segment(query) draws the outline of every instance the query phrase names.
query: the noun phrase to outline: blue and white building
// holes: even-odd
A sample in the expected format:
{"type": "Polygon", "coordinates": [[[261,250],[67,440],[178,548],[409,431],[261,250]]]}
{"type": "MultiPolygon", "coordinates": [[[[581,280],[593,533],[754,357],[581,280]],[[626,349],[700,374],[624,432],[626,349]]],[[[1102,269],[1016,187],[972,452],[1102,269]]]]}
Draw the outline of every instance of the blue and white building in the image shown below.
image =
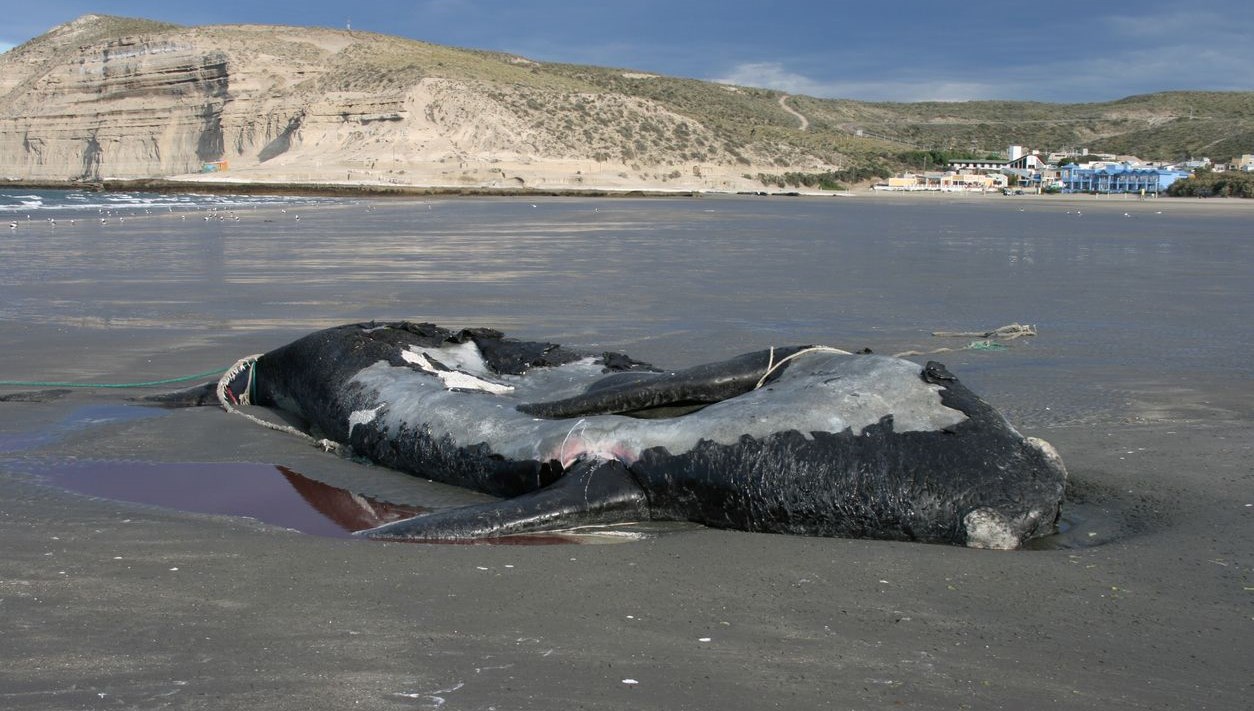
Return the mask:
{"type": "Polygon", "coordinates": [[[1059,179],[1063,186],[1063,192],[1072,193],[1133,193],[1156,194],[1164,192],[1174,181],[1189,177],[1190,172],[1121,163],[1119,164],[1104,164],[1094,167],[1088,165],[1068,164],[1059,168],[1059,179]]]}

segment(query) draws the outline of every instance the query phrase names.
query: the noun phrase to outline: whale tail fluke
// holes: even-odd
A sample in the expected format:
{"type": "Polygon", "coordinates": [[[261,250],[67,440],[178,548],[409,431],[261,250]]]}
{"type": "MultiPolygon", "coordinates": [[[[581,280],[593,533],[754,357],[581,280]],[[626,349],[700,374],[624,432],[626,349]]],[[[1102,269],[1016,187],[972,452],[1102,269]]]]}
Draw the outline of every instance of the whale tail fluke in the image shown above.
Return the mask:
{"type": "Polygon", "coordinates": [[[506,500],[451,509],[417,516],[359,532],[355,535],[384,540],[467,540],[563,530],[587,526],[640,521],[649,519],[647,496],[627,468],[617,460],[593,459],[576,462],[560,479],[539,490],[506,500]]]}

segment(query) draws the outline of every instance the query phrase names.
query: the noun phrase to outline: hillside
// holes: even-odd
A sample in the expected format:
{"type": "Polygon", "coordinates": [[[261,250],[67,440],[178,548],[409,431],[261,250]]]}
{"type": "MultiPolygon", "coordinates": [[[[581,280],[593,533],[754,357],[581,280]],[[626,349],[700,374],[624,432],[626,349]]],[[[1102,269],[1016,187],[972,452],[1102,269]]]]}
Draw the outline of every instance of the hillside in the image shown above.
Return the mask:
{"type": "Polygon", "coordinates": [[[334,29],[243,25],[190,27],[88,14],[0,55],[0,178],[91,181],[114,178],[196,177],[205,163],[227,161],[221,180],[555,189],[615,189],[738,190],[762,188],[758,175],[897,169],[904,153],[921,148],[986,153],[1018,144],[1049,149],[1072,145],[1161,159],[1203,153],[1217,159],[1254,150],[1254,93],[1174,93],[1135,97],[1103,104],[1060,105],[1020,102],[891,104],[819,99],[612,68],[543,63],[496,52],[459,49],[377,34],[334,29]]]}

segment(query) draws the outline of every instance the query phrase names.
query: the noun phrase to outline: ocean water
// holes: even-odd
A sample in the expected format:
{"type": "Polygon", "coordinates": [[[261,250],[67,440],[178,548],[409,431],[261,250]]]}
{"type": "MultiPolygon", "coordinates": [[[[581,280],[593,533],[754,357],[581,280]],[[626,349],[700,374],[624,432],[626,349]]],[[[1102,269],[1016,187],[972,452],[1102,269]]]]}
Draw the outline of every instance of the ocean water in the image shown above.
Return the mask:
{"type": "Polygon", "coordinates": [[[166,194],[138,192],[103,192],[79,190],[5,190],[0,185],[0,217],[10,221],[30,219],[45,220],[50,217],[70,219],[79,215],[110,214],[119,216],[149,214],[155,211],[191,211],[229,209],[248,209],[273,205],[302,204],[316,204],[326,201],[321,198],[301,198],[249,195],[166,194]]]}
{"type": "MultiPolygon", "coordinates": [[[[1008,342],[1004,351],[960,350],[917,358],[940,360],[1018,423],[1030,427],[1242,410],[1254,373],[1249,355],[1254,346],[1254,241],[1250,240],[1253,212],[1162,201],[1011,199],[772,198],[359,200],[131,195],[117,200],[135,213],[125,221],[41,222],[38,211],[68,210],[67,203],[97,204],[106,197],[71,193],[41,197],[32,219],[0,232],[0,332],[49,339],[45,354],[37,342],[0,365],[0,378],[27,379],[37,367],[43,380],[64,371],[81,378],[147,379],[117,372],[119,352],[180,372],[197,372],[331,324],[376,319],[409,319],[451,326],[490,326],[517,336],[600,350],[619,350],[662,366],[681,367],[773,345],[823,344],[882,353],[964,347],[975,338],[937,338],[932,331],[983,331],[1014,322],[1035,325],[1039,335],[1008,342]],[[195,360],[176,361],[192,345],[200,349],[195,360]]],[[[7,199],[36,203],[36,192],[7,199]]]]}

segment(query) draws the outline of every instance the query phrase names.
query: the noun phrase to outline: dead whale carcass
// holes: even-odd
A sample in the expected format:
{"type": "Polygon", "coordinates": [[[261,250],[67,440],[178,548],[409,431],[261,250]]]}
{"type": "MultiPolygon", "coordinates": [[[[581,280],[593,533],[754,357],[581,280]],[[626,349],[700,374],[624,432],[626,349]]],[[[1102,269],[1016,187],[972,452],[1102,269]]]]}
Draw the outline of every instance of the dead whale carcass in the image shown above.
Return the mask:
{"type": "Polygon", "coordinates": [[[501,501],[420,515],[363,532],[373,538],[431,540],[488,537],[638,520],[680,520],[744,531],[939,542],[1005,550],[1056,531],[1066,474],[1060,459],[1048,443],[1022,435],[941,365],[813,347],[771,349],[677,371],[658,370],[618,354],[587,355],[555,345],[514,340],[488,329],[447,330],[433,325],[400,322],[347,325],[320,331],[249,360],[221,384],[227,394],[251,392],[251,403],[287,411],[308,423],[308,428],[381,465],[505,498],[501,501]]]}

